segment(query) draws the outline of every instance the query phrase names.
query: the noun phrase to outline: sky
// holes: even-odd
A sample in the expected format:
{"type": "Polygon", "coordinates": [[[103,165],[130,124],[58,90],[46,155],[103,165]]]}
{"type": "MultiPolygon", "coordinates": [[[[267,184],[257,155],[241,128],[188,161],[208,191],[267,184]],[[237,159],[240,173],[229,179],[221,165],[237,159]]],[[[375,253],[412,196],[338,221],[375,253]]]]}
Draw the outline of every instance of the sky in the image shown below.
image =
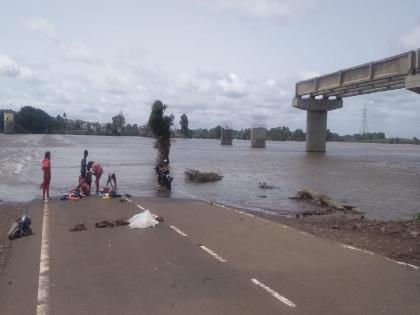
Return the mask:
{"type": "MultiPolygon", "coordinates": [[[[420,47],[420,2],[415,0],[362,0],[344,1],[322,0],[170,0],[142,1],[138,0],[44,1],[0,1],[0,108],[15,109],[28,105],[41,108],[54,116],[66,113],[68,118],[102,122],[107,122],[121,110],[129,123],[146,124],[153,101],[159,99],[169,106],[167,111],[175,115],[175,123],[179,128],[179,118],[184,112],[189,118],[191,128],[207,128],[226,123],[236,129],[249,128],[262,119],[267,127],[286,126],[305,129],[306,113],[291,106],[296,82],[304,79],[387,57],[420,47]]],[[[328,113],[328,129],[341,134],[359,133],[361,127],[362,107],[366,104],[369,132],[384,131],[388,137],[420,137],[420,95],[404,90],[397,90],[344,99],[344,107],[328,113]]]]}

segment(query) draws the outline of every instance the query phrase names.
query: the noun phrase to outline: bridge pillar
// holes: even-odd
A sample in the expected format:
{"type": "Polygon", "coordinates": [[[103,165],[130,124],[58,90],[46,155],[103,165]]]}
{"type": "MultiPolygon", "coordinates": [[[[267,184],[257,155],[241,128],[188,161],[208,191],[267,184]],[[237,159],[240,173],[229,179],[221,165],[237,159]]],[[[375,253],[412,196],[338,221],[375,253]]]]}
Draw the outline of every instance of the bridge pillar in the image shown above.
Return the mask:
{"type": "Polygon", "coordinates": [[[9,134],[14,133],[14,113],[12,112],[4,112],[4,132],[5,134],[9,134]]]}
{"type": "Polygon", "coordinates": [[[416,93],[419,94],[420,94],[420,73],[419,73],[415,75],[410,75],[405,78],[405,87],[406,89],[416,93]]]}
{"type": "Polygon", "coordinates": [[[325,98],[321,99],[310,98],[304,99],[296,96],[293,100],[293,106],[300,109],[307,111],[306,138],[306,152],[326,152],[326,141],[327,119],[327,115],[328,111],[344,107],[342,99],[336,99],[330,100],[325,98]]]}

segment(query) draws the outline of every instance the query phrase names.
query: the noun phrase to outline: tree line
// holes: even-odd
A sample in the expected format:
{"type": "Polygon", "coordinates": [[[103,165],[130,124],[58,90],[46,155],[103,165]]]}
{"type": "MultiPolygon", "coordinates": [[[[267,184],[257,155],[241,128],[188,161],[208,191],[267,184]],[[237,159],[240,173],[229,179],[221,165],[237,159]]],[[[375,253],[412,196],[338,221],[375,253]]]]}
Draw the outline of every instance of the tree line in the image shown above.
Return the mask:
{"type": "MultiPolygon", "coordinates": [[[[26,133],[42,133],[96,135],[119,136],[145,136],[152,137],[153,133],[150,127],[150,118],[148,123],[143,125],[133,124],[127,124],[123,113],[121,112],[112,117],[110,122],[105,123],[93,122],[89,122],[77,119],[68,119],[66,112],[55,117],[51,116],[43,110],[29,106],[24,106],[18,111],[0,109],[0,130],[4,130],[3,112],[13,112],[15,119],[15,132],[26,133]]],[[[220,139],[221,135],[222,126],[219,125],[209,129],[205,128],[190,129],[188,116],[185,113],[181,115],[179,123],[180,128],[173,128],[174,119],[173,115],[167,116],[169,120],[171,116],[170,131],[171,137],[178,138],[220,139]]],[[[420,142],[415,136],[411,139],[397,138],[386,138],[385,132],[377,132],[361,134],[341,135],[327,130],[327,141],[344,142],[368,142],[391,143],[403,143],[420,144],[420,142]]],[[[306,136],[304,131],[301,129],[292,130],[285,126],[281,126],[273,128],[267,129],[267,140],[276,141],[305,141],[306,136]]],[[[246,128],[239,130],[233,130],[233,138],[243,140],[250,140],[251,136],[251,128],[246,128]]],[[[159,106],[154,107],[158,117],[163,112],[168,107],[160,101],[159,106]]]]}
{"type": "Polygon", "coordinates": [[[3,116],[4,112],[10,112],[14,113],[15,128],[15,132],[20,133],[40,133],[63,134],[101,135],[128,136],[136,136],[140,135],[140,129],[137,124],[126,124],[125,118],[122,112],[112,117],[111,122],[106,123],[90,122],[78,119],[69,119],[66,113],[53,117],[41,109],[30,106],[24,106],[18,111],[0,109],[0,130],[4,130],[4,123],[3,116]]]}

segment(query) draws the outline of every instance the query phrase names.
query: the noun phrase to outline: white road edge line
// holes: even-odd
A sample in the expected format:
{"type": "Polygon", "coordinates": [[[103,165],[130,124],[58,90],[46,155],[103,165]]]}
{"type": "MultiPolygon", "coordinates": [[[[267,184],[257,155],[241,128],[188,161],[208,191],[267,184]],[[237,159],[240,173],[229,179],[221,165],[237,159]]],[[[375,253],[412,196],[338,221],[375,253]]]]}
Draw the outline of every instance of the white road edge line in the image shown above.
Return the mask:
{"type": "Polygon", "coordinates": [[[126,200],[131,203],[134,202],[132,200],[126,197],[125,198],[126,200]]]}
{"type": "MultiPolygon", "coordinates": [[[[379,256],[384,258],[389,261],[393,262],[397,264],[409,267],[416,270],[420,269],[418,266],[403,262],[392,259],[381,255],[378,255],[379,256]]],[[[342,247],[349,249],[358,251],[372,255],[377,255],[373,252],[355,247],[351,246],[352,245],[341,244],[342,247]]]]}
{"type": "Polygon", "coordinates": [[[185,237],[189,236],[188,235],[176,227],[172,225],[169,227],[179,234],[185,237]]]}
{"type": "Polygon", "coordinates": [[[415,265],[410,264],[403,262],[399,261],[386,257],[385,258],[385,259],[391,261],[400,265],[406,266],[416,270],[418,270],[420,267],[419,267],[415,265]]]}
{"type": "Polygon", "coordinates": [[[341,244],[342,247],[353,250],[358,251],[372,255],[374,255],[376,254],[370,251],[366,250],[351,246],[352,245],[341,244]]]}
{"type": "Polygon", "coordinates": [[[214,257],[221,262],[227,262],[227,260],[223,258],[210,249],[203,245],[200,245],[200,249],[201,248],[208,253],[214,257]]]}
{"type": "Polygon", "coordinates": [[[38,284],[37,307],[36,315],[44,315],[48,314],[49,302],[49,221],[48,204],[44,204],[43,215],[42,231],[41,244],[40,259],[39,278],[38,284]]]}
{"type": "Polygon", "coordinates": [[[272,289],[254,278],[250,279],[252,283],[256,284],[258,286],[283,303],[290,307],[296,307],[296,304],[295,304],[291,301],[285,297],[281,295],[277,292],[272,289]]]}

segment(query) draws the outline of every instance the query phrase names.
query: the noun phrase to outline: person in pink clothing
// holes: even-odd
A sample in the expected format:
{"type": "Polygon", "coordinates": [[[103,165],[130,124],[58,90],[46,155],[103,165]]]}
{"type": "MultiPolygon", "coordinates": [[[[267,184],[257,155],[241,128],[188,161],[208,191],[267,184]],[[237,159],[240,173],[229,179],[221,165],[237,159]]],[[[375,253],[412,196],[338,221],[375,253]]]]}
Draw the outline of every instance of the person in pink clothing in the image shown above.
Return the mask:
{"type": "Polygon", "coordinates": [[[47,203],[49,198],[49,194],[51,177],[51,156],[49,151],[47,151],[46,153],[45,151],[45,156],[41,163],[41,168],[43,172],[43,181],[41,185],[41,187],[43,190],[43,199],[45,203],[47,203]]]}
{"type": "Polygon", "coordinates": [[[90,172],[94,175],[95,175],[96,193],[97,194],[99,194],[99,182],[101,177],[103,173],[103,169],[101,165],[99,163],[91,161],[88,162],[87,168],[88,172],[90,172]]]}

